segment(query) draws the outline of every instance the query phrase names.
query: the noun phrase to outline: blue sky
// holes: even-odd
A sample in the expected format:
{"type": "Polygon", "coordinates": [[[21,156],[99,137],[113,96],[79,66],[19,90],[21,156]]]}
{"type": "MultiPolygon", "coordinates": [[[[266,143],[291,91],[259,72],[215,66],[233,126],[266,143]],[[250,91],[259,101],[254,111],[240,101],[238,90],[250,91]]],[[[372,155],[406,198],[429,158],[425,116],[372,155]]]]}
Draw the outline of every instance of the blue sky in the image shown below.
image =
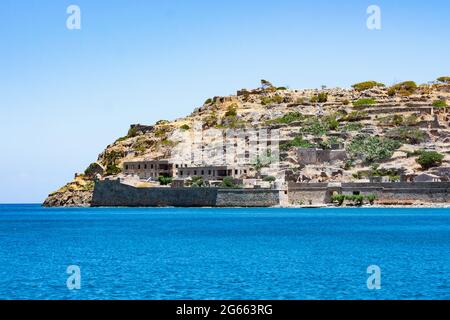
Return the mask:
{"type": "Polygon", "coordinates": [[[210,96],[232,94],[238,89],[256,87],[261,78],[293,88],[332,86],[346,87],[356,82],[371,79],[390,84],[404,79],[425,82],[450,73],[450,4],[445,0],[413,1],[322,1],[186,0],[168,1],[133,0],[1,0],[0,5],[0,112],[1,156],[0,203],[15,203],[41,202],[47,194],[72,179],[74,172],[82,172],[108,144],[125,134],[131,123],[151,124],[160,119],[174,119],[188,114],[210,96]],[[379,5],[382,13],[382,30],[371,31],[366,28],[367,7],[373,4],[379,5]],[[67,6],[77,4],[81,10],[81,30],[66,29],[67,6]]]}

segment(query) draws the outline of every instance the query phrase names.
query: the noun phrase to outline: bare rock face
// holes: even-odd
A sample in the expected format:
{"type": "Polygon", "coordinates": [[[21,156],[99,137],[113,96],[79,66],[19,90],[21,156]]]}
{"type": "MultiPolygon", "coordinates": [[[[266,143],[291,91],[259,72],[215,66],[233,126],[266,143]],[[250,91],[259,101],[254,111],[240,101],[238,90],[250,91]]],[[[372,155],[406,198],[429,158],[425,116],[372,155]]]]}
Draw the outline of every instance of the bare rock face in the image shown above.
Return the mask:
{"type": "Polygon", "coordinates": [[[89,207],[91,203],[93,194],[94,185],[94,181],[89,179],[84,176],[77,176],[73,181],[67,184],[63,187],[57,191],[49,195],[43,204],[44,207],[89,207]]]}

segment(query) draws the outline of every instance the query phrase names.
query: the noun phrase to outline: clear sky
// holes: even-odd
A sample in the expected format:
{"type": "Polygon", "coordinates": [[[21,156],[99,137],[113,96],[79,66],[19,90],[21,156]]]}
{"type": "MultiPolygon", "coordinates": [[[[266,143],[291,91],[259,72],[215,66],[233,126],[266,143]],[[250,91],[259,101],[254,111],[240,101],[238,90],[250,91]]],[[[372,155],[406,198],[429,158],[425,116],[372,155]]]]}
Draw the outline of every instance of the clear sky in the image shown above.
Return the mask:
{"type": "Polygon", "coordinates": [[[330,86],[348,87],[355,82],[372,79],[388,84],[403,80],[425,82],[450,73],[450,4],[448,0],[370,1],[361,0],[313,1],[289,0],[270,1],[260,0],[182,0],[162,1],[140,0],[0,0],[0,168],[0,203],[15,203],[42,202],[47,194],[72,179],[74,173],[83,171],[107,145],[126,133],[131,123],[151,124],[160,119],[174,119],[188,114],[208,97],[235,93],[236,89],[257,87],[261,78],[267,79],[277,85],[295,88],[330,86]],[[382,30],[369,30],[366,26],[366,8],[371,4],[379,5],[382,15],[382,30]],[[66,29],[67,6],[77,4],[81,10],[81,30],[66,29]]]}

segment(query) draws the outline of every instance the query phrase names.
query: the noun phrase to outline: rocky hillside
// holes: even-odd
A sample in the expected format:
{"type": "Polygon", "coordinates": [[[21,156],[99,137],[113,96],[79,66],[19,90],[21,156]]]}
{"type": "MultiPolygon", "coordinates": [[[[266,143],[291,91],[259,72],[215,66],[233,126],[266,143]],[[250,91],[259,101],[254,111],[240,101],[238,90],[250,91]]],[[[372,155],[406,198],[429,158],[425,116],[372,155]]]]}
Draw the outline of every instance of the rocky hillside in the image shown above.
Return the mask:
{"type": "Polygon", "coordinates": [[[211,98],[187,117],[170,121],[162,120],[151,126],[132,125],[126,136],[119,138],[105,149],[83,174],[77,174],[74,180],[50,195],[45,201],[44,206],[88,206],[91,199],[95,178],[119,175],[124,160],[146,157],[156,159],[169,157],[171,149],[177,144],[177,132],[190,129],[195,121],[202,121],[204,129],[253,128],[280,128],[282,166],[286,171],[288,180],[316,182],[335,181],[359,181],[370,175],[386,176],[395,181],[401,173],[430,172],[448,178],[450,163],[450,139],[449,116],[447,105],[450,101],[450,77],[443,77],[432,83],[421,85],[408,81],[389,87],[373,81],[356,84],[350,89],[332,88],[297,90],[274,86],[269,82],[262,79],[260,88],[252,90],[242,89],[232,96],[211,98]],[[329,148],[333,144],[344,145],[351,159],[342,163],[305,166],[299,165],[294,154],[295,147],[329,148]]]}

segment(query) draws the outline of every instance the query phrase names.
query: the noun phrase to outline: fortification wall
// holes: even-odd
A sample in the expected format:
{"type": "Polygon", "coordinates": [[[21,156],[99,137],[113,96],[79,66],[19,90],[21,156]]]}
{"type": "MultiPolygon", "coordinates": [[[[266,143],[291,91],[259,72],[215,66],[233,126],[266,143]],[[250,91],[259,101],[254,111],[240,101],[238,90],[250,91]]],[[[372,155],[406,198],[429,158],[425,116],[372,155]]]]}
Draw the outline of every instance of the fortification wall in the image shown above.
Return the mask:
{"type": "Polygon", "coordinates": [[[216,206],[221,207],[269,207],[276,206],[280,204],[280,191],[276,190],[266,189],[239,189],[237,190],[219,189],[217,193],[217,197],[216,206]]]}
{"type": "Polygon", "coordinates": [[[138,188],[120,183],[120,180],[106,180],[96,182],[91,206],[96,207],[167,207],[165,206],[177,207],[267,207],[280,205],[280,196],[278,190],[260,189],[250,190],[252,189],[238,190],[211,188],[138,188]]]}
{"type": "Polygon", "coordinates": [[[397,183],[343,183],[339,186],[330,186],[326,183],[310,183],[312,184],[302,183],[298,184],[294,183],[289,184],[288,190],[288,195],[289,203],[294,204],[302,203],[309,204],[318,204],[329,203],[334,192],[345,194],[352,194],[356,192],[363,194],[375,194],[380,201],[390,200],[394,201],[397,200],[420,201],[431,203],[450,203],[450,182],[419,182],[411,183],[399,182],[397,183]]]}

